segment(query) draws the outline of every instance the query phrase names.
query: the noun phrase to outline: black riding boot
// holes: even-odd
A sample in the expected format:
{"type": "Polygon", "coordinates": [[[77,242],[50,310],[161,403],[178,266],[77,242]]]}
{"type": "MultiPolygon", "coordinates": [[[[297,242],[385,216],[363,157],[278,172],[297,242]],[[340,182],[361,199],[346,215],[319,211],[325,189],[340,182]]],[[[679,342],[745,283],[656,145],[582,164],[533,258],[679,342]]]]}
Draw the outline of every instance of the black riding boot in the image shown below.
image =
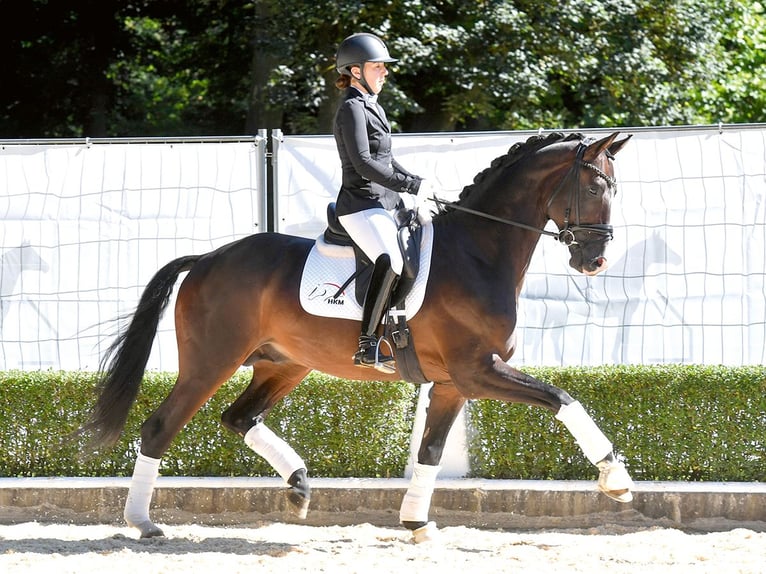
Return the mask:
{"type": "Polygon", "coordinates": [[[391,293],[396,283],[398,276],[391,268],[389,255],[383,254],[375,262],[364,303],[361,332],[359,339],[359,348],[353,357],[355,365],[371,367],[388,374],[395,372],[395,364],[394,357],[385,353],[379,348],[376,333],[378,327],[388,307],[391,293]]]}

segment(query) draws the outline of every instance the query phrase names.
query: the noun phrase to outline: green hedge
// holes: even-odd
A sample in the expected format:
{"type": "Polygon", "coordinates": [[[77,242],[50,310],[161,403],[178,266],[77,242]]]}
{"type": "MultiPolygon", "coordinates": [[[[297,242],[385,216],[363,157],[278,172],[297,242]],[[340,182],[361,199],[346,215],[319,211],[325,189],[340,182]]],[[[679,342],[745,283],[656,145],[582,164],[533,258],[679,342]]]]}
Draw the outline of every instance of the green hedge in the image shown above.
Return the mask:
{"type": "MultiPolygon", "coordinates": [[[[624,458],[636,480],[766,481],[766,367],[670,366],[615,366],[596,368],[529,368],[523,370],[560,387],[581,401],[624,458]]],[[[267,420],[270,427],[294,446],[307,463],[311,476],[340,477],[360,476],[377,477],[402,476],[407,460],[418,387],[407,383],[366,383],[340,380],[314,373],[276,407],[267,420]]],[[[82,424],[93,401],[94,373],[48,372],[0,372],[0,476],[130,476],[138,445],[140,424],[168,393],[176,378],[172,373],[148,373],[119,444],[111,450],[83,459],[84,441],[66,442],[65,437],[82,424]]],[[[593,470],[565,428],[545,409],[480,400],[468,402],[470,475],[489,478],[593,479],[593,470]]],[[[250,371],[242,370],[216,394],[176,439],[163,460],[162,475],[195,476],[275,476],[273,470],[219,423],[220,414],[249,383],[250,371]]]]}
{"type": "MultiPolygon", "coordinates": [[[[530,368],[525,371],[565,390],[582,403],[625,460],[634,480],[719,481],[766,481],[766,370],[763,366],[740,367],[663,365],[659,366],[615,366],[592,368],[530,368]]],[[[562,425],[545,409],[490,401],[474,401],[469,408],[471,474],[478,477],[526,479],[588,479],[593,477],[593,469],[562,425]]]]}
{"type": "MultiPolygon", "coordinates": [[[[121,439],[115,447],[92,457],[83,457],[85,438],[69,441],[68,436],[84,422],[94,401],[95,374],[91,373],[65,372],[15,372],[0,373],[0,476],[130,476],[139,445],[141,424],[167,395],[175,381],[175,373],[147,373],[121,439]]],[[[267,420],[269,427],[291,444],[307,463],[312,476],[341,477],[359,476],[372,477],[402,476],[409,454],[409,441],[417,399],[417,388],[407,383],[365,383],[340,380],[313,372],[285,399],[274,408],[267,420]]],[[[161,473],[168,476],[277,476],[269,465],[245,446],[241,438],[222,427],[219,416],[249,383],[251,372],[242,370],[220,389],[181,432],[163,458],[161,473]]]]}

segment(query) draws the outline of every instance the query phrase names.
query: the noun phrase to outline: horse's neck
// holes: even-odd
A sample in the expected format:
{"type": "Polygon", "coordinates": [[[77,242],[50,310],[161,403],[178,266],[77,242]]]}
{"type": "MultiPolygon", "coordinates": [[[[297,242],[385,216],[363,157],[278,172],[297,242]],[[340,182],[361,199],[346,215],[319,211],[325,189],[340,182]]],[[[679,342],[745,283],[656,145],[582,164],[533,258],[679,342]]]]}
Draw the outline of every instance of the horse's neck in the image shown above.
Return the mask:
{"type": "MultiPolygon", "coordinates": [[[[508,288],[515,288],[521,284],[541,235],[509,224],[484,219],[477,215],[465,213],[455,213],[446,221],[434,220],[435,235],[449,238],[449,249],[466,251],[471,250],[476,259],[484,262],[493,269],[496,281],[511,283],[508,288]]],[[[529,223],[528,217],[525,224],[542,229],[545,223],[533,222],[529,223]]],[[[471,270],[459,270],[464,273],[471,270]]]]}
{"type": "Polygon", "coordinates": [[[479,213],[488,214],[493,218],[485,218],[475,213],[455,211],[449,221],[454,222],[456,228],[453,233],[456,249],[464,249],[466,244],[482,251],[476,255],[491,265],[499,281],[506,281],[505,286],[515,293],[521,285],[542,232],[548,220],[541,203],[545,189],[551,188],[549,172],[553,171],[555,164],[548,162],[543,165],[524,166],[518,163],[508,168],[501,168],[487,174],[482,182],[470,189],[461,203],[464,207],[479,213]],[[461,241],[461,234],[470,235],[472,240],[465,242],[461,241]]]}
{"type": "Polygon", "coordinates": [[[541,236],[537,234],[537,237],[532,239],[526,238],[526,242],[523,244],[527,247],[521,249],[518,255],[519,265],[516,271],[516,292],[515,294],[517,301],[520,294],[531,260],[541,236]]]}
{"type": "Polygon", "coordinates": [[[497,263],[501,264],[511,258],[514,262],[523,261],[525,268],[531,259],[532,255],[541,236],[530,229],[543,230],[547,222],[547,218],[537,211],[536,204],[530,203],[528,197],[521,198],[512,192],[498,194],[494,201],[478,201],[473,205],[469,204],[466,206],[478,212],[490,214],[505,221],[505,223],[495,222],[488,219],[475,219],[479,216],[469,215],[481,234],[488,236],[487,230],[493,229],[494,233],[487,241],[488,251],[496,251],[497,263]]]}

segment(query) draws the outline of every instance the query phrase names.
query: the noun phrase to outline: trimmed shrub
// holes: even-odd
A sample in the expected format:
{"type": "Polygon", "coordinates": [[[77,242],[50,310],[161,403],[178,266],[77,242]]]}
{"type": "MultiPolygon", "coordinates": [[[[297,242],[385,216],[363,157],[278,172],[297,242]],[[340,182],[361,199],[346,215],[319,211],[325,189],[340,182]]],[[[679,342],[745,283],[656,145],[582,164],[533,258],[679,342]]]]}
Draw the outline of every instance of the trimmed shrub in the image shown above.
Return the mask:
{"type": "MultiPolygon", "coordinates": [[[[529,368],[524,371],[565,390],[582,403],[625,460],[636,480],[724,481],[765,481],[766,473],[766,366],[738,367],[665,365],[661,366],[614,366],[579,368],[529,368]]],[[[167,395],[175,382],[175,373],[148,372],[120,440],[114,448],[87,456],[84,438],[66,439],[84,422],[94,401],[95,374],[79,372],[13,372],[0,373],[0,476],[130,476],[139,446],[141,424],[167,395]]],[[[340,380],[314,372],[271,411],[266,423],[305,459],[312,477],[401,477],[406,466],[419,386],[404,383],[375,383],[340,380]]],[[[593,479],[594,470],[563,425],[546,409],[479,399],[468,403],[470,475],[476,477],[522,479],[593,479]]],[[[217,393],[179,434],[163,458],[162,474],[168,476],[276,476],[270,466],[246,447],[241,439],[220,426],[220,415],[249,383],[250,371],[242,369],[217,393]]]]}
{"type": "MultiPolygon", "coordinates": [[[[763,366],[739,367],[672,365],[650,366],[623,366],[585,368],[529,368],[524,371],[563,389],[579,400],[622,455],[635,480],[718,481],[764,481],[766,477],[766,370],[763,366]]],[[[473,401],[469,406],[471,475],[478,477],[525,479],[593,479],[593,469],[563,425],[547,409],[489,401],[473,401]]]]}
{"type": "MultiPolygon", "coordinates": [[[[85,437],[73,440],[68,436],[83,424],[94,401],[95,374],[74,372],[15,372],[0,373],[0,476],[130,476],[140,442],[140,426],[167,395],[175,382],[176,373],[147,373],[120,440],[115,447],[91,456],[85,452],[85,437]]],[[[312,476],[343,477],[379,477],[402,476],[409,456],[409,441],[417,400],[417,388],[409,383],[366,383],[341,380],[313,372],[287,397],[274,408],[267,420],[269,427],[290,443],[306,462],[312,476]]],[[[276,476],[274,469],[244,445],[242,439],[222,427],[219,416],[248,385],[252,373],[243,369],[218,391],[178,435],[162,460],[162,475],[192,476],[276,476]]]]}

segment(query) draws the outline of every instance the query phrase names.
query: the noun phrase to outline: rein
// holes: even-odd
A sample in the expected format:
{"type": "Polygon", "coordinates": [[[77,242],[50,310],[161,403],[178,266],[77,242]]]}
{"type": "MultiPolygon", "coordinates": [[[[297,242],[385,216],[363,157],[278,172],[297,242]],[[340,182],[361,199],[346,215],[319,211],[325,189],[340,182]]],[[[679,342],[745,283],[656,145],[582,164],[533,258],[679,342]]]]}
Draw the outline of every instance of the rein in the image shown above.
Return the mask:
{"type": "MultiPolygon", "coordinates": [[[[439,206],[465,212],[487,219],[516,227],[554,238],[566,246],[579,244],[574,234],[579,231],[586,231],[607,237],[611,240],[613,236],[613,226],[606,224],[581,224],[579,220],[580,195],[579,180],[580,167],[584,167],[595,171],[597,175],[605,180],[610,188],[614,189],[617,181],[595,165],[581,160],[588,145],[580,143],[578,147],[576,160],[574,164],[563,178],[549,199],[547,205],[549,207],[569,178],[573,177],[574,181],[570,191],[570,203],[565,212],[564,228],[556,232],[546,230],[465,207],[455,202],[449,202],[436,197],[428,198],[439,206]],[[572,224],[569,220],[573,204],[575,207],[576,223],[572,224]]],[[[608,157],[612,155],[607,153],[608,157]]]]}

